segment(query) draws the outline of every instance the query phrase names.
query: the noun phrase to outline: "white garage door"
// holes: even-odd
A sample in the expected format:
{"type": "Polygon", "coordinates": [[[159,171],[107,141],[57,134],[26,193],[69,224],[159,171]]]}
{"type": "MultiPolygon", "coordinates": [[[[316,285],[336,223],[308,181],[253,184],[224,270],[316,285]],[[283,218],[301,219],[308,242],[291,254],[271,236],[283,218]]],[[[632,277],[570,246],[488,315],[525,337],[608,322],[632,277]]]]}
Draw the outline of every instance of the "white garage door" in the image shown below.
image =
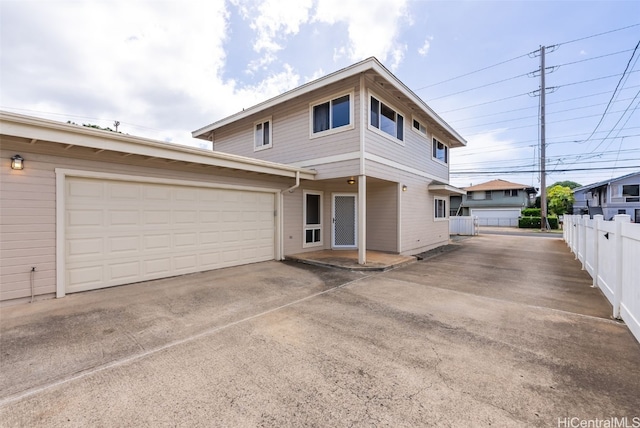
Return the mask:
{"type": "Polygon", "coordinates": [[[520,209],[471,209],[471,215],[478,217],[480,226],[505,226],[518,227],[518,219],[521,214],[520,209]]]}
{"type": "Polygon", "coordinates": [[[65,287],[67,293],[106,287],[274,259],[274,193],[107,180],[69,177],[65,181],[65,287]]]}

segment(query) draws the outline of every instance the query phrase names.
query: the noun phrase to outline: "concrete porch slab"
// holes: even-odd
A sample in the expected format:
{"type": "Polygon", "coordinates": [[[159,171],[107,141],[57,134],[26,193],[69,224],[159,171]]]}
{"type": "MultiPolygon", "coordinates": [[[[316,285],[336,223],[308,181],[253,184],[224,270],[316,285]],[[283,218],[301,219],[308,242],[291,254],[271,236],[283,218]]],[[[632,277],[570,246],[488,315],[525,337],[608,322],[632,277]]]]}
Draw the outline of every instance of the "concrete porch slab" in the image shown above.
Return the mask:
{"type": "Polygon", "coordinates": [[[366,258],[367,261],[365,265],[358,264],[358,250],[320,250],[311,252],[301,253],[286,256],[285,259],[318,266],[325,266],[354,271],[385,271],[397,267],[412,263],[418,260],[416,257],[373,251],[366,251],[366,258]]]}

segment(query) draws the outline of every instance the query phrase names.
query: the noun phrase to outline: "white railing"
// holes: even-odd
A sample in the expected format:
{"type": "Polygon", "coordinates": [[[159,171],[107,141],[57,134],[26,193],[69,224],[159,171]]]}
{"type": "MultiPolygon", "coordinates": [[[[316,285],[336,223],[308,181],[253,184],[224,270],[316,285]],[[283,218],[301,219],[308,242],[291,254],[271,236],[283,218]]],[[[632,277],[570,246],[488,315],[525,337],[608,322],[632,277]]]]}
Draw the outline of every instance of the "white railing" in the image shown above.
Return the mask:
{"type": "Polygon", "coordinates": [[[450,216],[449,220],[450,228],[450,235],[478,235],[479,231],[478,226],[478,216],[450,216]]]}
{"type": "Polygon", "coordinates": [[[595,215],[593,220],[587,215],[580,216],[567,214],[564,218],[564,227],[563,236],[569,247],[576,257],[582,264],[582,268],[588,272],[593,279],[593,286],[601,289],[613,307],[613,317],[623,320],[636,338],[640,341],[640,224],[630,223],[630,215],[618,215],[614,217],[614,221],[604,221],[603,215],[595,215]]]}

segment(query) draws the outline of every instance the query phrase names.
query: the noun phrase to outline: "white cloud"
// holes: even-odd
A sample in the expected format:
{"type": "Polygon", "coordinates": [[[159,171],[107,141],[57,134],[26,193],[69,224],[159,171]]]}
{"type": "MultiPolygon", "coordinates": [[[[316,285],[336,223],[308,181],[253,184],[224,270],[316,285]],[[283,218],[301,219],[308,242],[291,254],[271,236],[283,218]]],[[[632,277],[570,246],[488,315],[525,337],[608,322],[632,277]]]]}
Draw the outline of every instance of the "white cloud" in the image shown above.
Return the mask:
{"type": "Polygon", "coordinates": [[[312,6],[312,0],[283,1],[279,0],[232,0],[232,4],[236,5],[245,19],[251,20],[250,28],[255,31],[256,35],[253,47],[256,52],[263,53],[264,57],[250,64],[250,69],[255,70],[259,67],[263,67],[276,59],[275,53],[283,49],[282,44],[288,36],[297,34],[301,26],[309,21],[309,11],[312,6]]]}
{"type": "Polygon", "coordinates": [[[313,20],[319,22],[333,25],[339,23],[346,23],[349,41],[348,45],[338,48],[339,53],[345,52],[353,62],[371,56],[375,56],[383,62],[393,57],[396,62],[404,48],[396,46],[402,18],[406,17],[407,0],[378,1],[362,0],[321,0],[318,4],[313,20]]]}
{"type": "Polygon", "coordinates": [[[423,45],[419,50],[418,48],[418,53],[423,57],[427,55],[430,49],[431,43],[431,42],[433,39],[433,37],[427,37],[423,45]]]}

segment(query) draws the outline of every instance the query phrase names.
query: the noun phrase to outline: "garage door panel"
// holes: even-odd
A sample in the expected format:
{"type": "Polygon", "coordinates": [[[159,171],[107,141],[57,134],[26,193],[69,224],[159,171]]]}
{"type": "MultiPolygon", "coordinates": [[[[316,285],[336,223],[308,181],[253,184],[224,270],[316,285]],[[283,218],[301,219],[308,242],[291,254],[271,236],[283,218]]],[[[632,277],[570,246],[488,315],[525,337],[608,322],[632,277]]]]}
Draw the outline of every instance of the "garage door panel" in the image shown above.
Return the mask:
{"type": "Polygon", "coordinates": [[[136,200],[140,198],[140,185],[133,183],[112,183],[112,185],[108,187],[110,198],[116,200],[121,199],[132,200],[136,200]]]}
{"type": "Polygon", "coordinates": [[[88,239],[71,239],[67,241],[67,257],[84,257],[99,256],[104,253],[104,240],[101,238],[90,238],[88,239]]]}
{"type": "Polygon", "coordinates": [[[107,239],[107,250],[109,253],[116,254],[119,256],[125,255],[128,253],[137,254],[140,250],[140,237],[137,233],[136,235],[114,236],[107,239]]]}
{"type": "Polygon", "coordinates": [[[270,193],[210,188],[204,188],[80,178],[67,178],[66,211],[66,292],[81,291],[254,262],[274,259],[274,195],[270,193]]]}
{"type": "Polygon", "coordinates": [[[94,209],[92,210],[79,208],[69,212],[67,212],[66,219],[66,227],[69,228],[80,227],[103,226],[103,214],[102,210],[98,210],[94,209]]]}
{"type": "Polygon", "coordinates": [[[139,214],[139,210],[113,210],[109,212],[109,226],[113,227],[126,226],[138,226],[140,223],[139,214]]]}
{"type": "Polygon", "coordinates": [[[136,260],[137,261],[131,261],[111,263],[107,266],[108,275],[108,279],[117,281],[122,280],[130,280],[135,281],[140,275],[141,271],[140,266],[140,262],[136,260]]]}

